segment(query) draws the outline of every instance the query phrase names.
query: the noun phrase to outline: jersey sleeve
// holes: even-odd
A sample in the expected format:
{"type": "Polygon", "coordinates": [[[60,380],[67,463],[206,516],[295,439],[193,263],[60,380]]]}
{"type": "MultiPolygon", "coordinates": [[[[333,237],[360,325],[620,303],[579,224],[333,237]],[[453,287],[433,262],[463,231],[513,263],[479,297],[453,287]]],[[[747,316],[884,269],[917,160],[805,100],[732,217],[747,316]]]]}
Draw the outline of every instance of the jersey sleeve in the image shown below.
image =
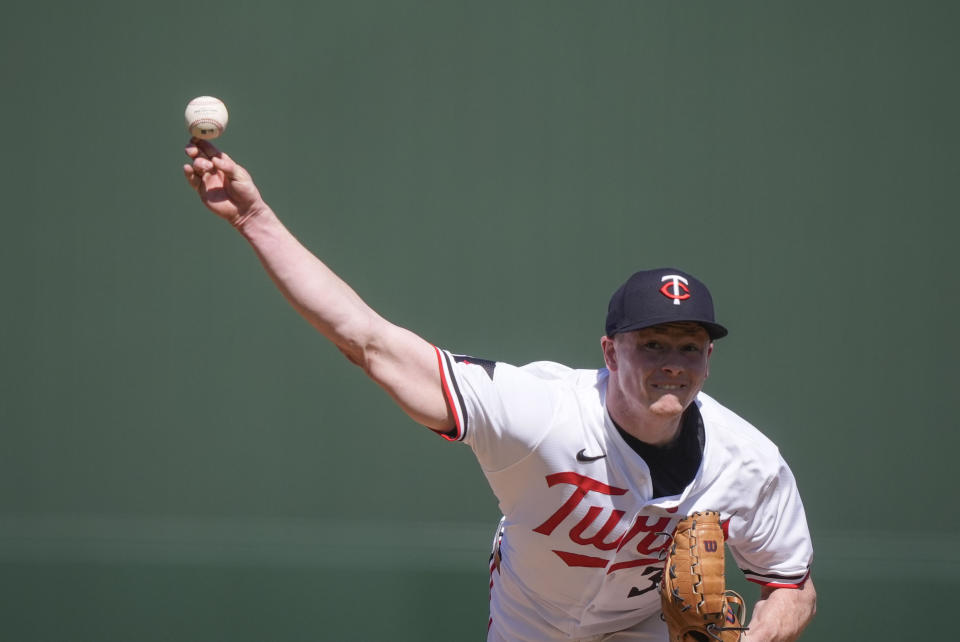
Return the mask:
{"type": "Polygon", "coordinates": [[[803,506],[793,474],[784,460],[780,458],[777,472],[761,491],[754,514],[748,518],[744,516],[735,516],[731,519],[728,543],[732,554],[747,580],[762,585],[777,588],[800,588],[807,579],[813,554],[812,543],[803,506]]]}
{"type": "Polygon", "coordinates": [[[556,407],[557,387],[548,380],[509,364],[453,354],[445,350],[436,348],[443,389],[448,404],[453,412],[456,426],[449,432],[440,434],[447,440],[464,442],[472,448],[482,468],[489,473],[501,470],[520,460],[531,452],[548,430],[556,407]]]}

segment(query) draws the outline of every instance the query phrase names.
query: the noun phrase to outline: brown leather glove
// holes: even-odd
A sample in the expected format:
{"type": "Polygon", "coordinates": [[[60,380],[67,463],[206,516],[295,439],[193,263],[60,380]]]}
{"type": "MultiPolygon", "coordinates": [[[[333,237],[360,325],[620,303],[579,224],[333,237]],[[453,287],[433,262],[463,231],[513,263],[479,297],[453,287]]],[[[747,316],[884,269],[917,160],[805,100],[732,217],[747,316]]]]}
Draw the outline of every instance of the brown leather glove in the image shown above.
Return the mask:
{"type": "Polygon", "coordinates": [[[736,592],[725,590],[724,563],[724,536],[720,523],[720,514],[711,510],[692,514],[680,521],[676,527],[667,557],[660,587],[663,618],[668,626],[671,642],[739,642],[742,632],[747,629],[742,624],[746,612],[743,600],[736,592]]]}

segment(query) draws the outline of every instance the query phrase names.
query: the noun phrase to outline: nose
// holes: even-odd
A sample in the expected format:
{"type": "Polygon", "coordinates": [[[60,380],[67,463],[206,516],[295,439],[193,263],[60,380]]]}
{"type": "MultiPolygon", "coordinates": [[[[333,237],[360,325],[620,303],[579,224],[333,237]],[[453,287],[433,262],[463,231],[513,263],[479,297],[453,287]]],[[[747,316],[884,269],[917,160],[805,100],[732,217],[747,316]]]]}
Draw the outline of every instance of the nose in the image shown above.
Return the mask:
{"type": "Polygon", "coordinates": [[[682,355],[673,349],[665,353],[660,367],[662,371],[671,375],[678,375],[683,373],[685,369],[683,362],[682,355]]]}

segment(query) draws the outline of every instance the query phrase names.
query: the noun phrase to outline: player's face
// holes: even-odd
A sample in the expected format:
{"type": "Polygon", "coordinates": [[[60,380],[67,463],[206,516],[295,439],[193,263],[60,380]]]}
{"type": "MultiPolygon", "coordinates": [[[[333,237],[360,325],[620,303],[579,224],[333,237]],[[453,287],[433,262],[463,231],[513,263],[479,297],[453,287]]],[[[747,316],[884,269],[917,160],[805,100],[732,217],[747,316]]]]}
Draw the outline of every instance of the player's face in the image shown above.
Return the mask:
{"type": "Polygon", "coordinates": [[[712,351],[712,344],[706,330],[697,323],[671,323],[620,334],[605,348],[613,353],[607,355],[608,366],[615,370],[617,385],[626,403],[636,412],[646,412],[662,418],[679,416],[693,401],[701,389],[709,371],[709,358],[712,351]]]}

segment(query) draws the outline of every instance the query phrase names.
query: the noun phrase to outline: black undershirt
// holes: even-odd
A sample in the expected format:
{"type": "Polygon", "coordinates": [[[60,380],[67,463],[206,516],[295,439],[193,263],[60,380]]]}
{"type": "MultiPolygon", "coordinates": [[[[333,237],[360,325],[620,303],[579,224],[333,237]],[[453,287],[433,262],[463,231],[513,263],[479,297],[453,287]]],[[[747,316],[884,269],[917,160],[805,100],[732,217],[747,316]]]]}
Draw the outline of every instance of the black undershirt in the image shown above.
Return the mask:
{"type": "Polygon", "coordinates": [[[705,437],[702,419],[697,404],[693,403],[687,409],[682,417],[680,432],[672,442],[663,446],[654,446],[644,442],[629,434],[614,422],[618,431],[626,442],[647,464],[650,470],[654,497],[666,497],[681,494],[695,477],[701,464],[705,437]]]}

